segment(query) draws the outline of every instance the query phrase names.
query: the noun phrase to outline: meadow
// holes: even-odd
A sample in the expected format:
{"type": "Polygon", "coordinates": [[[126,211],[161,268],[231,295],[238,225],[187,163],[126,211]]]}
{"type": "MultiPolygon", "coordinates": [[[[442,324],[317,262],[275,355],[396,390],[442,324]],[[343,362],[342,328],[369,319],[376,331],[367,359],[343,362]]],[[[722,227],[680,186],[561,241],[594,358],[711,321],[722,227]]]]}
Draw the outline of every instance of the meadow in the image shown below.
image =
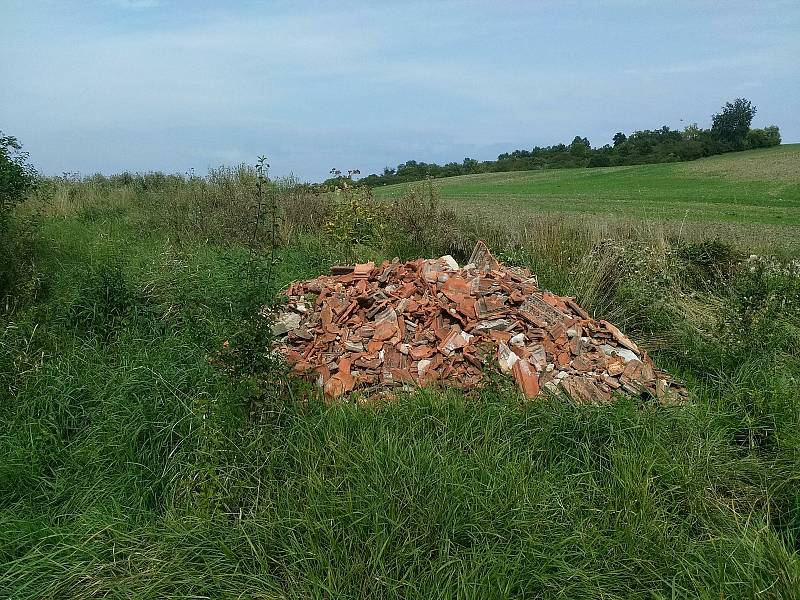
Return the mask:
{"type": "Polygon", "coordinates": [[[354,188],[319,194],[291,181],[269,181],[259,192],[253,168],[219,169],[202,178],[151,174],[50,180],[46,193],[19,208],[35,225],[29,268],[0,311],[0,596],[12,598],[224,598],[800,598],[800,279],[790,251],[773,233],[779,220],[790,234],[798,223],[797,145],[758,153],[750,172],[732,154],[698,163],[470,177],[377,194],[354,188]],[[345,261],[452,254],[462,263],[477,238],[486,239],[502,260],[536,270],[543,287],[574,296],[595,316],[612,320],[650,351],[657,363],[687,381],[692,402],[675,408],[622,398],[607,407],[584,406],[559,397],[528,401],[502,376],[469,393],[436,388],[413,391],[385,404],[324,403],[312,386],[291,379],[269,352],[270,334],[257,310],[292,280],[311,277],[345,261]],[[645,196],[647,205],[681,216],[689,204],[703,204],[702,222],[724,226],[730,209],[750,229],[735,240],[715,238],[713,226],[686,236],[633,200],[645,196]],[[589,219],[596,213],[632,213],[635,218],[589,219]],[[762,175],[767,162],[783,175],[762,175]],[[733,202],[724,190],[745,190],[733,202]],[[506,217],[482,219],[483,210],[506,217]]]}
{"type": "MultiPolygon", "coordinates": [[[[660,223],[672,231],[682,231],[699,238],[716,235],[743,239],[744,246],[797,248],[796,229],[800,224],[800,144],[790,144],[772,148],[725,154],[688,162],[587,169],[560,169],[495,173],[453,177],[434,180],[443,198],[463,210],[490,217],[500,222],[543,213],[572,215],[578,219],[592,218],[603,220],[629,219],[660,223]]],[[[391,197],[405,192],[409,184],[376,188],[376,196],[391,197]]]]}

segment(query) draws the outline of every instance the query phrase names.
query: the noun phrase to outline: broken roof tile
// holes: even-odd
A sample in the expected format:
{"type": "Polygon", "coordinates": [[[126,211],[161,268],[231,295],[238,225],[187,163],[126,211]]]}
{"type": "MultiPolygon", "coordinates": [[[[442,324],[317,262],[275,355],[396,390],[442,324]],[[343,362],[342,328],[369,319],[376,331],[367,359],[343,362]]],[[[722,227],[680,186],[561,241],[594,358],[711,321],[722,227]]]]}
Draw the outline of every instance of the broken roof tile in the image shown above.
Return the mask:
{"type": "Polygon", "coordinates": [[[359,388],[428,383],[439,380],[469,388],[480,382],[487,364],[495,360],[502,371],[513,376],[523,393],[530,398],[557,385],[581,403],[610,401],[612,391],[655,397],[666,404],[683,401],[687,394],[684,386],[653,366],[652,360],[634,342],[608,321],[596,321],[570,297],[562,297],[539,289],[536,278],[525,268],[505,267],[496,261],[484,243],[478,242],[467,266],[461,269],[451,256],[402,263],[398,260],[331,267],[331,274],[291,284],[286,293],[289,301],[274,323],[280,349],[298,374],[311,373],[329,397],[337,397],[359,388]],[[312,308],[306,294],[318,294],[312,308]]]}

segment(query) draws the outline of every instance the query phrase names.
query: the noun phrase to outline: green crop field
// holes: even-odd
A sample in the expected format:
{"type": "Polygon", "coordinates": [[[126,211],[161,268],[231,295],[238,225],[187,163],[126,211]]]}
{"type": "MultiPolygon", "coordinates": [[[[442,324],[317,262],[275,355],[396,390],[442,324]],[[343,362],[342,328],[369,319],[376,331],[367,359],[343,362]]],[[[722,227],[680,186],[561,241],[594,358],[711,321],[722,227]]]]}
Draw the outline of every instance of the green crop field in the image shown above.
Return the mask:
{"type": "MultiPolygon", "coordinates": [[[[800,143],[716,156],[691,162],[588,169],[561,169],[481,174],[439,179],[434,181],[442,197],[464,211],[489,216],[500,221],[544,213],[576,214],[582,218],[588,214],[603,217],[697,223],[702,223],[718,231],[750,229],[759,225],[760,235],[771,241],[776,237],[792,236],[794,227],[800,226],[800,143]]],[[[386,197],[402,194],[409,184],[377,188],[376,195],[386,197]]]]}

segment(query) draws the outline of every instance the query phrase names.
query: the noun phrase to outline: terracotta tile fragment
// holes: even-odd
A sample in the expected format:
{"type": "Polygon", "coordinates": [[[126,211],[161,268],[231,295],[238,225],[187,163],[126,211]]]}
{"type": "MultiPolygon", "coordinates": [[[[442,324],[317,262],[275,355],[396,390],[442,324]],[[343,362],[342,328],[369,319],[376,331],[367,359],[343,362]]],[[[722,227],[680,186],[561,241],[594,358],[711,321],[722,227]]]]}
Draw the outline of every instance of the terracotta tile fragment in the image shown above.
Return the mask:
{"type": "Polygon", "coordinates": [[[352,273],[353,277],[356,278],[366,279],[375,267],[374,261],[366,263],[356,264],[352,273]]]}
{"type": "Polygon", "coordinates": [[[625,369],[625,365],[621,360],[617,359],[609,364],[607,370],[610,375],[615,377],[621,375],[625,369]]]}
{"type": "Polygon", "coordinates": [[[322,306],[321,316],[321,320],[323,327],[325,327],[331,324],[333,320],[333,315],[330,307],[326,304],[322,306]]]}
{"type": "Polygon", "coordinates": [[[352,273],[355,267],[351,265],[343,265],[341,266],[331,266],[330,271],[331,275],[344,275],[352,273]]]}
{"type": "Polygon", "coordinates": [[[628,338],[616,327],[607,321],[601,319],[600,324],[603,325],[608,329],[619,344],[629,349],[637,354],[641,354],[637,345],[628,338]]]}
{"type": "Polygon", "coordinates": [[[436,349],[430,346],[426,345],[420,346],[412,346],[409,351],[410,356],[415,360],[420,360],[432,356],[436,351],[436,349]]]}
{"type": "Polygon", "coordinates": [[[577,315],[584,319],[590,319],[590,316],[583,308],[576,304],[572,298],[566,298],[565,301],[566,305],[577,315]]]}
{"type": "Polygon", "coordinates": [[[403,368],[395,368],[390,370],[391,374],[394,381],[404,383],[414,383],[414,379],[411,374],[407,369],[403,368]]]}
{"type": "Polygon", "coordinates": [[[376,325],[373,336],[373,341],[384,341],[389,339],[398,333],[397,325],[387,321],[382,321],[376,325]]]}
{"type": "Polygon", "coordinates": [[[479,241],[475,246],[468,262],[480,271],[489,271],[498,268],[499,264],[489,250],[485,242],[479,241]]]}
{"type": "Polygon", "coordinates": [[[576,370],[582,372],[586,372],[592,370],[592,364],[586,359],[582,357],[575,357],[570,364],[576,370]]]}
{"type": "Polygon", "coordinates": [[[505,342],[509,342],[512,337],[513,337],[511,333],[506,331],[491,330],[489,333],[490,338],[494,340],[505,342]]]}
{"type": "Polygon", "coordinates": [[[537,396],[540,390],[538,377],[536,373],[531,367],[527,360],[522,359],[515,362],[513,366],[513,375],[519,387],[528,398],[533,398],[537,396]]]}

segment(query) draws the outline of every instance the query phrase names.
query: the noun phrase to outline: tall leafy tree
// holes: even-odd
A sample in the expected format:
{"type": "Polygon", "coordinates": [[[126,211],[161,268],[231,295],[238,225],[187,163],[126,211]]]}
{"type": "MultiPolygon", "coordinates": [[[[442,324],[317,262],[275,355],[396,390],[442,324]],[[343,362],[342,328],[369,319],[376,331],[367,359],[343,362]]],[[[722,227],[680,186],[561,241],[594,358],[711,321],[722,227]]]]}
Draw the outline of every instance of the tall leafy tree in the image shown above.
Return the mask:
{"type": "Polygon", "coordinates": [[[570,153],[575,156],[579,156],[583,157],[588,155],[591,148],[589,140],[585,137],[575,136],[575,137],[570,145],[570,153]]]}
{"type": "Polygon", "coordinates": [[[719,141],[729,144],[737,149],[742,149],[757,109],[750,101],[744,98],[737,98],[733,103],[729,102],[724,105],[721,112],[712,116],[712,132],[719,141]]]}

